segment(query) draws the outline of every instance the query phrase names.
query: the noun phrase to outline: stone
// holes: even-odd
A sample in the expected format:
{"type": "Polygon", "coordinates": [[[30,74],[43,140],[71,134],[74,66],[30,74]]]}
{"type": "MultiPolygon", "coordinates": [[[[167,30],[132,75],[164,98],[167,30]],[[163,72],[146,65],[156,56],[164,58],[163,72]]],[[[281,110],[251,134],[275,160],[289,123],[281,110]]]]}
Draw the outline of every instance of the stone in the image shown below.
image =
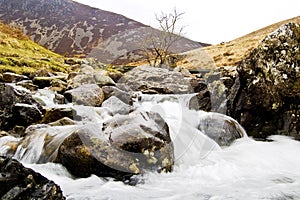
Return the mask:
{"type": "Polygon", "coordinates": [[[103,91],[98,85],[94,84],[84,84],[86,85],[82,85],[74,89],[69,90],[64,93],[65,98],[70,102],[77,105],[94,106],[96,107],[101,105],[104,100],[104,95],[103,91]]]}
{"type": "Polygon", "coordinates": [[[65,80],[68,78],[65,76],[51,76],[49,77],[35,77],[33,78],[33,82],[36,86],[37,84],[39,88],[43,88],[52,86],[51,85],[51,82],[55,80],[65,80]]]}
{"type": "Polygon", "coordinates": [[[115,85],[115,83],[108,75],[106,71],[102,70],[95,70],[93,67],[86,64],[82,64],[79,72],[77,73],[70,74],[68,78],[68,84],[67,89],[73,89],[85,84],[96,84],[101,87],[107,85],[115,85]]]}
{"type": "Polygon", "coordinates": [[[45,124],[49,123],[54,122],[63,118],[66,117],[73,119],[76,115],[76,111],[71,108],[61,108],[57,107],[59,108],[47,108],[45,109],[45,113],[42,120],[41,119],[41,123],[45,123],[45,124]]]}
{"type": "Polygon", "coordinates": [[[195,93],[190,83],[190,80],[184,77],[182,73],[169,69],[156,67],[146,66],[139,66],[128,72],[124,74],[122,78],[118,81],[117,86],[120,89],[127,92],[138,91],[148,94],[184,94],[195,93]]]}
{"type": "Polygon", "coordinates": [[[190,99],[189,104],[189,109],[197,110],[210,111],[211,109],[211,101],[210,92],[208,90],[204,90],[196,94],[190,99]]]}
{"type": "Polygon", "coordinates": [[[23,80],[27,80],[30,79],[26,76],[17,74],[10,72],[7,72],[3,73],[2,81],[3,80],[4,82],[11,83],[15,83],[23,80]]]}
{"type": "Polygon", "coordinates": [[[28,126],[32,124],[40,122],[41,118],[42,120],[42,113],[37,106],[33,104],[33,105],[22,103],[17,103],[13,106],[12,110],[13,114],[13,120],[17,122],[18,125],[24,126],[28,126]]]}
{"type": "Polygon", "coordinates": [[[130,105],[126,104],[122,101],[116,97],[114,96],[112,96],[106,100],[102,103],[102,107],[104,107],[108,108],[112,115],[119,114],[125,115],[132,111],[133,109],[130,105]]]}
{"type": "Polygon", "coordinates": [[[61,200],[65,199],[59,186],[52,181],[50,181],[41,175],[42,174],[37,173],[30,169],[25,167],[17,161],[12,159],[0,156],[0,161],[0,199],[22,199],[26,200],[35,199],[46,199],[61,200]]]}
{"type": "Polygon", "coordinates": [[[111,96],[115,96],[116,97],[122,101],[126,104],[131,105],[133,104],[132,95],[130,93],[123,91],[118,88],[114,86],[104,86],[103,88],[102,86],[103,93],[104,91],[105,100],[111,97],[111,96]]]}
{"type": "Polygon", "coordinates": [[[21,86],[31,91],[35,91],[38,90],[38,86],[33,84],[33,81],[31,80],[22,80],[24,81],[17,82],[17,84],[15,85],[21,86]]]}
{"type": "Polygon", "coordinates": [[[246,132],[242,129],[242,127],[233,119],[225,115],[217,113],[212,112],[207,115],[205,115],[199,118],[199,122],[198,129],[212,139],[221,146],[228,146],[230,145],[237,139],[247,136],[246,132]]]}
{"type": "Polygon", "coordinates": [[[75,121],[67,117],[64,117],[56,121],[49,123],[48,124],[48,125],[53,126],[62,126],[71,125],[75,125],[76,123],[75,121]]]}
{"type": "Polygon", "coordinates": [[[6,131],[11,130],[14,126],[24,124],[28,125],[28,123],[37,123],[39,120],[43,111],[42,105],[35,100],[33,98],[29,91],[21,87],[8,84],[0,83],[0,129],[6,131]],[[27,113],[29,118],[24,120],[26,121],[22,121],[16,120],[21,118],[23,119],[27,117],[27,113]]]}
{"type": "Polygon", "coordinates": [[[170,138],[169,133],[168,126],[160,116],[156,113],[140,112],[135,111],[127,115],[116,115],[110,120],[105,122],[103,127],[95,125],[87,125],[71,133],[62,143],[59,148],[55,162],[61,163],[74,175],[80,177],[87,177],[93,174],[103,177],[113,177],[119,180],[126,180],[133,175],[143,173],[147,171],[168,172],[172,170],[174,159],[173,145],[170,138]]]}
{"type": "Polygon", "coordinates": [[[249,135],[258,138],[265,138],[274,134],[282,134],[295,137],[299,137],[300,133],[299,127],[300,121],[300,70],[299,62],[300,58],[300,48],[299,44],[300,38],[300,29],[299,24],[289,23],[283,25],[278,29],[269,35],[251,52],[249,56],[242,61],[237,68],[238,76],[231,90],[228,103],[228,114],[239,121],[246,130],[249,135]]]}

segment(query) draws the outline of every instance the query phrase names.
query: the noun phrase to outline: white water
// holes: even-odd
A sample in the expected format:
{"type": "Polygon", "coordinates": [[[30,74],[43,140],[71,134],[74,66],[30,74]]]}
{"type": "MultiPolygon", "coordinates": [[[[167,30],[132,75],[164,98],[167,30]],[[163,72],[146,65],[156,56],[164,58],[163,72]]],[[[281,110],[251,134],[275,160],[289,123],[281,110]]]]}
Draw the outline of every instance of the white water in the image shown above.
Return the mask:
{"type": "Polygon", "coordinates": [[[265,142],[255,141],[247,137],[241,138],[229,147],[222,148],[195,128],[199,122],[200,117],[209,114],[201,111],[196,112],[186,109],[185,101],[177,100],[176,98],[171,101],[160,97],[144,96],[142,103],[135,103],[140,109],[159,112],[169,125],[172,141],[174,142],[175,154],[175,161],[174,172],[165,174],[149,173],[140,178],[142,182],[135,186],[130,186],[123,183],[110,180],[108,181],[98,177],[92,176],[88,178],[76,179],[71,176],[61,165],[51,163],[43,164],[25,164],[60,185],[66,197],[70,200],[81,199],[102,200],[123,199],[127,200],[136,199],[160,199],[175,200],[183,199],[200,200],[208,199],[212,200],[235,199],[249,200],[256,199],[300,199],[300,143],[287,137],[279,136],[272,136],[273,142],[265,142]]]}

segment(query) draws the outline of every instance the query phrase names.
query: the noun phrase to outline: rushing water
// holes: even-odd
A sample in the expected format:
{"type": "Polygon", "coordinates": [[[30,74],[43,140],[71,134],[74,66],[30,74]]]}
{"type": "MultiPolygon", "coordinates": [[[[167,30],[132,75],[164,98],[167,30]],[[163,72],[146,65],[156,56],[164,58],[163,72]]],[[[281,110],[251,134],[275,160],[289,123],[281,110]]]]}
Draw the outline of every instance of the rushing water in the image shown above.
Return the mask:
{"type": "MultiPolygon", "coordinates": [[[[197,200],[208,199],[212,200],[235,199],[281,199],[300,199],[300,143],[290,138],[282,136],[271,136],[272,142],[256,141],[246,136],[237,140],[230,147],[221,147],[195,128],[203,117],[219,117],[228,118],[227,116],[215,113],[188,110],[187,100],[188,96],[177,96],[169,97],[163,96],[143,95],[141,101],[134,104],[140,109],[158,112],[168,123],[175,151],[175,164],[173,173],[150,173],[137,177],[141,182],[134,187],[111,179],[103,179],[93,175],[88,178],[73,178],[62,165],[52,163],[42,164],[25,164],[60,185],[68,200],[77,199],[105,200],[116,199],[165,199],[169,200],[186,199],[197,200]]],[[[95,121],[101,121],[101,117],[92,112],[98,119],[95,121]]]]}

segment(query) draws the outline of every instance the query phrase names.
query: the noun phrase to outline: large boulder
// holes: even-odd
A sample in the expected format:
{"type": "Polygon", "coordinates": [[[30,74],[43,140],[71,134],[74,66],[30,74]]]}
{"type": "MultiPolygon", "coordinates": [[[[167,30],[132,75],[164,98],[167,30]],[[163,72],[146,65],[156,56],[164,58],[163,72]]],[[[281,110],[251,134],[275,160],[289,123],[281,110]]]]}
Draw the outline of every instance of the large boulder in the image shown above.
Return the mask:
{"type": "Polygon", "coordinates": [[[139,66],[128,72],[124,74],[124,76],[118,81],[117,86],[120,89],[128,92],[133,91],[140,91],[144,93],[151,94],[186,94],[195,92],[192,87],[188,78],[185,78],[183,74],[179,72],[165,68],[154,67],[148,66],[139,66]]]}
{"type": "Polygon", "coordinates": [[[102,103],[104,99],[104,95],[103,91],[98,85],[94,84],[85,84],[73,89],[66,91],[64,95],[65,97],[68,101],[78,105],[95,106],[101,106],[102,103]]]}
{"type": "Polygon", "coordinates": [[[0,130],[10,130],[16,125],[28,126],[30,124],[39,122],[42,117],[42,113],[43,109],[41,105],[36,101],[33,98],[29,91],[21,87],[7,84],[0,83],[0,130]]]}
{"type": "Polygon", "coordinates": [[[37,173],[30,169],[26,168],[21,164],[17,161],[9,158],[0,157],[0,199],[22,199],[26,200],[37,199],[47,199],[60,200],[65,199],[59,186],[52,181],[50,181],[38,173],[37,173]]]}
{"type": "Polygon", "coordinates": [[[86,177],[95,174],[99,176],[108,176],[123,180],[135,174],[143,173],[148,170],[153,171],[171,171],[173,166],[174,158],[173,146],[169,134],[168,126],[160,116],[156,113],[140,112],[136,111],[126,115],[117,115],[103,125],[102,130],[97,126],[89,125],[75,131],[66,138],[60,146],[55,161],[62,164],[73,174],[80,177],[86,177]]]}
{"type": "Polygon", "coordinates": [[[86,64],[82,64],[80,68],[80,71],[77,73],[70,74],[68,78],[68,84],[67,88],[69,89],[73,89],[85,84],[96,84],[100,86],[111,85],[115,85],[115,83],[109,76],[105,70],[101,70],[99,69],[97,70],[93,68],[93,67],[86,64]]]}
{"type": "Polygon", "coordinates": [[[246,129],[248,135],[260,138],[265,138],[270,135],[275,134],[282,134],[299,137],[300,131],[300,44],[300,29],[299,25],[293,23],[289,23],[283,25],[274,32],[269,35],[260,43],[258,47],[251,52],[249,56],[240,63],[237,69],[239,76],[232,87],[231,94],[229,100],[228,107],[229,114],[240,122],[242,126],[246,129]]]}
{"type": "Polygon", "coordinates": [[[234,141],[239,138],[246,137],[247,135],[244,129],[239,125],[237,121],[228,116],[218,113],[211,112],[206,114],[199,117],[199,123],[197,128],[203,133],[213,140],[221,146],[229,146],[234,141]]]}

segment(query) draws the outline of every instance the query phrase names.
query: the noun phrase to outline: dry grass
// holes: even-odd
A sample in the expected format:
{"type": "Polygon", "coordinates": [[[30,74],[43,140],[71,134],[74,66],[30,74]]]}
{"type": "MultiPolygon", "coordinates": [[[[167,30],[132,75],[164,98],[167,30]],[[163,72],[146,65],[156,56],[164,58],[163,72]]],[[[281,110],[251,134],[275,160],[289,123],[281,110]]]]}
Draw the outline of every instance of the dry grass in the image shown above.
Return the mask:
{"type": "Polygon", "coordinates": [[[221,44],[214,45],[206,47],[202,49],[198,49],[184,53],[187,57],[176,64],[192,69],[193,68],[209,69],[213,68],[217,66],[235,66],[257,46],[266,36],[274,31],[282,25],[286,23],[292,22],[300,24],[300,16],[279,22],[258,30],[236,39],[232,41],[221,44]]]}

